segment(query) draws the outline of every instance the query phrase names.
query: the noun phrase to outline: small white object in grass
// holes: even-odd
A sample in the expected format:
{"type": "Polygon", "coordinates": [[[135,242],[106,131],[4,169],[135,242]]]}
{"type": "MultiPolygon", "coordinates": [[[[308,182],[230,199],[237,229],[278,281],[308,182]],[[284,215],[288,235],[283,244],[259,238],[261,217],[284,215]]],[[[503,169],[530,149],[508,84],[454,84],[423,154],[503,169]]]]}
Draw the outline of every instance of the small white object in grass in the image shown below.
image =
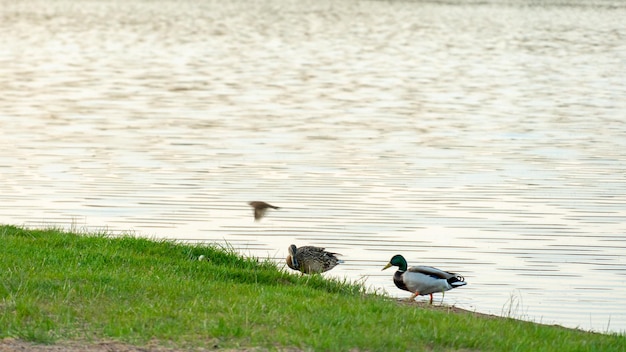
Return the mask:
{"type": "Polygon", "coordinates": [[[200,255],[198,259],[199,261],[203,261],[207,258],[203,255],[200,255]]]}

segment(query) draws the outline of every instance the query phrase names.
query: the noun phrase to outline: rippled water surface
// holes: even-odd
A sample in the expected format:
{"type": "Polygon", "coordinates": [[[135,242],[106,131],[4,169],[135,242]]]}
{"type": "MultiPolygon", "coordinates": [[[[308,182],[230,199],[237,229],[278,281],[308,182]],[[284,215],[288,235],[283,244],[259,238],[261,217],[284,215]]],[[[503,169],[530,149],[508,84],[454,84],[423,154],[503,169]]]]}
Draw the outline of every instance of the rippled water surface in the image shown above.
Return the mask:
{"type": "Polygon", "coordinates": [[[61,226],[186,240],[227,242],[245,254],[283,259],[289,244],[323,246],[342,254],[346,263],[324,275],[363,281],[371,288],[404,298],[410,295],[392,285],[392,271],[379,271],[393,254],[401,253],[413,264],[432,265],[463,274],[469,285],[446,293],[444,303],[483,312],[600,331],[626,331],[626,65],[626,4],[612,1],[500,1],[496,2],[346,1],[18,1],[0,0],[0,222],[34,227],[61,226]],[[264,200],[282,207],[255,224],[247,200],[264,200]]]}

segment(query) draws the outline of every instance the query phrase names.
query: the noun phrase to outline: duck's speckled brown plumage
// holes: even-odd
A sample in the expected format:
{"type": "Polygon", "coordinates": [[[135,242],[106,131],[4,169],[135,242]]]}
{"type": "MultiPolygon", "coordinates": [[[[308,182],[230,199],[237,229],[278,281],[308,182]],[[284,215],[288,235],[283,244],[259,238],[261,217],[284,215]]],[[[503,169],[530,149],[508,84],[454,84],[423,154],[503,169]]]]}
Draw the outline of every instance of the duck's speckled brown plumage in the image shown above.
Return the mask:
{"type": "Polygon", "coordinates": [[[324,248],[312,246],[305,246],[298,248],[294,245],[289,246],[289,254],[286,259],[288,265],[291,269],[299,271],[303,273],[310,274],[321,273],[332,269],[342,261],[337,258],[338,253],[327,252],[324,248]]]}

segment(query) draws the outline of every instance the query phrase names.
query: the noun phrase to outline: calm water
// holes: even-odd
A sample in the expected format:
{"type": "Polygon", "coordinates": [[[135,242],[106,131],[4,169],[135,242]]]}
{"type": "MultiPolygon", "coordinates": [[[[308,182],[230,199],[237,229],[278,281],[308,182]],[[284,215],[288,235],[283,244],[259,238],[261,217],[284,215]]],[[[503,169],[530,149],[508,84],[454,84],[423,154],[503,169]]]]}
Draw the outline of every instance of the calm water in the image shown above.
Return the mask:
{"type": "Polygon", "coordinates": [[[70,1],[0,0],[0,222],[35,227],[62,226],[196,241],[227,242],[246,254],[283,260],[290,243],[320,245],[343,254],[346,264],[324,275],[362,281],[372,289],[407,298],[391,281],[392,271],[379,271],[393,254],[403,253],[411,264],[433,265],[463,274],[470,285],[447,293],[444,303],[482,312],[600,331],[626,331],[626,85],[626,3],[610,1],[389,2],[385,1],[70,1]],[[258,223],[253,222],[248,200],[264,200],[283,207],[258,223]]]}

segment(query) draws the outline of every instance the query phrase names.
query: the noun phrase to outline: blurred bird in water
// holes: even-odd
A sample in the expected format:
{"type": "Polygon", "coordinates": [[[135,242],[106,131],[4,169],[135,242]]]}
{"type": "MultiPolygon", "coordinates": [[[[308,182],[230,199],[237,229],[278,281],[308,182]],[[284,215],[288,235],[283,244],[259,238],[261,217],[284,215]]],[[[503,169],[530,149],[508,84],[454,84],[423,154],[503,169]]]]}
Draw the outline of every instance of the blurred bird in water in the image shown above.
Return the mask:
{"type": "Polygon", "coordinates": [[[292,244],[289,248],[289,254],[286,259],[287,264],[289,268],[308,274],[321,273],[330,270],[344,261],[339,260],[336,256],[341,254],[324,251],[325,248],[310,246],[305,246],[298,248],[292,244]]]}
{"type": "Polygon", "coordinates": [[[248,203],[254,210],[254,215],[255,221],[260,221],[263,217],[265,214],[268,208],[276,209],[280,209],[280,207],[274,206],[268,203],[261,201],[252,201],[248,203]]]}

